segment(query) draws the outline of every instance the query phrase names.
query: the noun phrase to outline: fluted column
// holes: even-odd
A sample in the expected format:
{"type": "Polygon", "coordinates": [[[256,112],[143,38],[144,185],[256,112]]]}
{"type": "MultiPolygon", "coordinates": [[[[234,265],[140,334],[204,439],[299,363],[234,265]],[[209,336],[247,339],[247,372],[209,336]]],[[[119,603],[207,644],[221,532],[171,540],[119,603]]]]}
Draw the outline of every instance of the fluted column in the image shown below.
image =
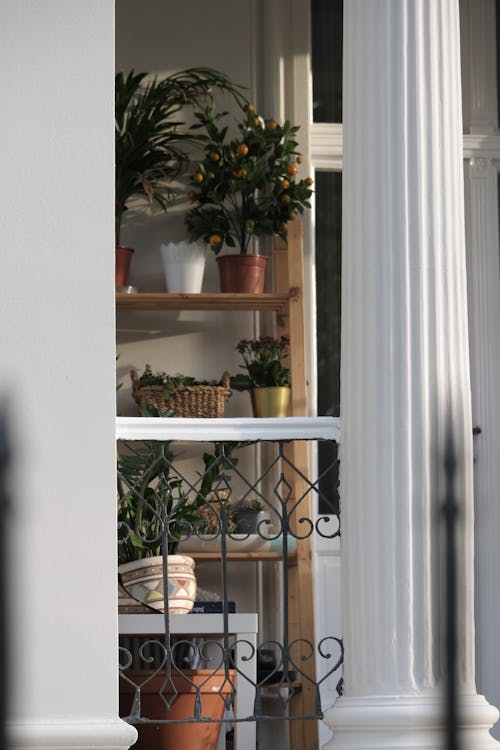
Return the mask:
{"type": "MultiPolygon", "coordinates": [[[[498,242],[496,185],[498,178],[497,167],[491,158],[475,156],[469,160],[470,240],[468,275],[469,292],[472,303],[470,313],[473,346],[471,360],[472,366],[474,424],[482,431],[474,438],[475,458],[475,502],[476,514],[475,535],[476,545],[475,564],[478,583],[476,590],[476,656],[478,688],[498,706],[500,702],[498,635],[500,628],[500,602],[498,596],[498,572],[500,561],[498,542],[498,530],[500,526],[500,508],[497,500],[500,481],[500,467],[496,447],[500,440],[500,406],[496,402],[500,369],[500,343],[498,339],[498,321],[500,317],[500,264],[498,254],[498,242]]],[[[496,736],[500,738],[500,726],[496,725],[496,736]]]]}
{"type": "Polygon", "coordinates": [[[444,493],[443,461],[446,432],[451,425],[458,462],[456,489],[461,506],[457,540],[459,549],[458,676],[462,725],[468,730],[467,749],[498,746],[487,733],[498,713],[476,694],[474,682],[472,448],[464,234],[458,0],[348,0],[344,4],[344,163],[341,499],[342,503],[342,598],[345,653],[345,692],[326,718],[335,735],[326,748],[442,748],[443,708],[442,694],[443,652],[440,639],[445,589],[442,574],[443,529],[439,511],[444,493]]]}

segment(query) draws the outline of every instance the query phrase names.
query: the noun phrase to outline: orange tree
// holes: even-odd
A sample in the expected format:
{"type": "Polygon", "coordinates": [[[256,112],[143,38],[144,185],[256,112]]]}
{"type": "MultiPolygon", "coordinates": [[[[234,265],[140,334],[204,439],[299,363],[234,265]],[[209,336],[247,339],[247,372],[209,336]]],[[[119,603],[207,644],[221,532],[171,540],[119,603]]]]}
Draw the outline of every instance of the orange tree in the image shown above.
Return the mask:
{"type": "Polygon", "coordinates": [[[204,157],[189,180],[193,189],[187,194],[193,205],[186,215],[186,223],[192,240],[203,240],[217,255],[223,246],[239,247],[239,253],[248,253],[252,238],[278,235],[286,241],[287,223],[310,206],[312,178],[297,179],[298,167],[302,160],[297,150],[296,134],[299,128],[286,121],[282,126],[272,119],[265,120],[256,114],[252,105],[247,104],[242,109],[242,119],[237,124],[235,137],[231,137],[229,127],[225,122],[228,113],[217,113],[211,105],[196,113],[198,128],[203,129],[204,157]]]}

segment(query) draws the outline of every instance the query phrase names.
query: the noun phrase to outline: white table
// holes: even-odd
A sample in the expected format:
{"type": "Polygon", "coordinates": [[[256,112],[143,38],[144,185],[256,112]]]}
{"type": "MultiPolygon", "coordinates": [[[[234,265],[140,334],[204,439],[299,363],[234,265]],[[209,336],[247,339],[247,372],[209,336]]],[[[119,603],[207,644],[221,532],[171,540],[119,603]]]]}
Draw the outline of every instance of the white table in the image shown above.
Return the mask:
{"type": "MultiPolygon", "coordinates": [[[[254,657],[243,661],[243,657],[249,655],[249,648],[236,645],[235,654],[235,664],[240,673],[249,679],[237,678],[237,695],[235,703],[235,718],[246,718],[253,714],[256,678],[258,617],[257,613],[247,613],[243,614],[228,614],[229,626],[228,634],[236,636],[237,641],[246,641],[252,645],[254,657]]],[[[224,631],[222,614],[190,614],[188,615],[171,615],[170,620],[170,631],[172,635],[189,635],[198,636],[207,635],[222,636],[224,631]]],[[[119,634],[124,635],[161,635],[164,631],[164,614],[147,613],[149,614],[119,614],[119,634]]],[[[256,746],[256,725],[254,721],[235,723],[235,747],[239,750],[254,750],[256,746]]],[[[225,734],[221,732],[222,739],[225,734]]]]}

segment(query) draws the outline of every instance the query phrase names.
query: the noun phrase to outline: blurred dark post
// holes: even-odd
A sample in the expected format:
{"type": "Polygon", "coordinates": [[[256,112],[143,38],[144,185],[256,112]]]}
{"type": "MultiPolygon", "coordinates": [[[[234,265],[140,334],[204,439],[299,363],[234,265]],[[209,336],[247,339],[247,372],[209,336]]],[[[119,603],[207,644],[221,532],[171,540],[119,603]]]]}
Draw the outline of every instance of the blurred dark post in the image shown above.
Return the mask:
{"type": "Polygon", "coordinates": [[[7,514],[9,506],[7,483],[7,477],[10,459],[7,418],[5,408],[0,408],[0,748],[7,748],[6,725],[8,676],[7,651],[7,613],[8,609],[6,577],[7,514]]]}
{"type": "Polygon", "coordinates": [[[456,473],[456,458],[451,427],[449,427],[446,438],[445,457],[445,496],[443,506],[443,511],[445,526],[445,574],[446,596],[445,638],[446,648],[445,656],[446,660],[445,668],[446,732],[446,750],[459,750],[458,727],[458,704],[456,667],[457,645],[457,571],[456,528],[459,518],[459,506],[456,495],[455,481],[456,473]]]}

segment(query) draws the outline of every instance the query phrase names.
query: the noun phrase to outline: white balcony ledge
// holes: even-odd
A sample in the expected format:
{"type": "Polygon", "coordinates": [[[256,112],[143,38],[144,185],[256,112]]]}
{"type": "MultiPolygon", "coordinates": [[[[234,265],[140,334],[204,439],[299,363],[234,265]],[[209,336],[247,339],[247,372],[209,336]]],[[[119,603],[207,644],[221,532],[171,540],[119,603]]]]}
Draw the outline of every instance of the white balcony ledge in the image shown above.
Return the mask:
{"type": "Polygon", "coordinates": [[[218,441],[304,440],[313,440],[324,439],[340,441],[340,419],[332,417],[249,418],[219,418],[215,419],[189,418],[168,418],[116,417],[116,438],[126,440],[166,440],[211,442],[218,441]]]}

